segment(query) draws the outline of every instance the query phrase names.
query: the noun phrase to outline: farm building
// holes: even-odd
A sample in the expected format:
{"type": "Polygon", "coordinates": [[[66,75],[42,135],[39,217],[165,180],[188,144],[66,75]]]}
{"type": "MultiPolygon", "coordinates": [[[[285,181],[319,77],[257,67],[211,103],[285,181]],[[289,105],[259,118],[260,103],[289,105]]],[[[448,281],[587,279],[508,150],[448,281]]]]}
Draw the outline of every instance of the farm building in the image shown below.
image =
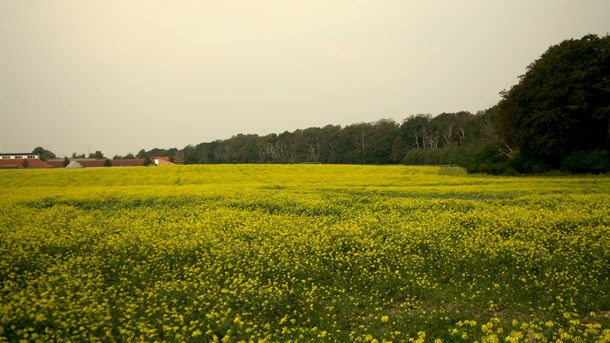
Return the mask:
{"type": "Polygon", "coordinates": [[[176,165],[176,163],[172,162],[168,156],[161,156],[159,157],[153,157],[152,160],[153,161],[155,165],[159,166],[172,165],[176,165]]]}
{"type": "Polygon", "coordinates": [[[39,156],[31,153],[2,153],[0,156],[0,168],[6,169],[7,168],[11,169],[24,168],[53,168],[53,166],[45,162],[40,160],[39,156]]]}
{"type": "MultiPolygon", "coordinates": [[[[0,168],[8,169],[27,168],[83,168],[106,167],[108,166],[105,159],[88,159],[84,158],[76,159],[70,159],[70,163],[64,166],[64,159],[55,159],[47,161],[40,160],[39,156],[31,153],[13,153],[11,154],[0,154],[0,168]]],[[[111,167],[122,167],[145,166],[146,159],[119,159],[115,160],[108,160],[111,167]]],[[[152,166],[161,166],[176,165],[166,155],[159,157],[154,157],[149,160],[152,166]]]]}

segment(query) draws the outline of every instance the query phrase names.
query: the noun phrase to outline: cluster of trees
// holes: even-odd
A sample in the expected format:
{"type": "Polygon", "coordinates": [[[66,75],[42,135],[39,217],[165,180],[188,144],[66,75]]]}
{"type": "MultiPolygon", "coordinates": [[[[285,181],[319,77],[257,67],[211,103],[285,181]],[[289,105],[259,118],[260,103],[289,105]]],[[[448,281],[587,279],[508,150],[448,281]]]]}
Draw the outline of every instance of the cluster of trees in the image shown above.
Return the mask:
{"type": "Polygon", "coordinates": [[[395,163],[424,164],[439,163],[446,164],[457,163],[464,157],[451,154],[440,154],[439,151],[448,151],[469,150],[479,145],[476,138],[484,129],[488,110],[475,115],[468,112],[444,113],[434,117],[428,114],[412,116],[404,120],[401,124],[389,119],[385,119],[370,123],[359,123],[343,127],[335,125],[328,125],[321,128],[315,127],[278,134],[270,134],[262,136],[254,134],[239,134],[228,139],[202,143],[195,146],[188,146],[183,149],[185,163],[326,163],[353,164],[390,164],[395,163]]]}
{"type": "Polygon", "coordinates": [[[87,155],[83,153],[84,154],[77,154],[76,152],[72,153],[71,159],[72,158],[76,159],[80,158],[85,159],[83,158],[96,159],[103,159],[105,158],[103,153],[100,151],[95,151],[94,153],[90,153],[87,155]]]}
{"type": "Polygon", "coordinates": [[[47,160],[52,159],[56,159],[57,157],[54,153],[40,146],[33,149],[32,153],[38,155],[40,159],[44,161],[47,160]]]}
{"type": "Polygon", "coordinates": [[[610,169],[610,36],[600,37],[592,34],[579,39],[566,40],[549,48],[540,58],[529,65],[525,74],[520,77],[520,82],[509,90],[502,93],[503,97],[498,106],[498,115],[495,124],[499,136],[506,148],[504,152],[507,158],[504,162],[507,167],[522,172],[538,172],[553,169],[561,169],[574,172],[604,172],[610,169]]]}
{"type": "MultiPolygon", "coordinates": [[[[502,100],[494,107],[474,114],[469,112],[443,113],[436,116],[425,114],[411,116],[399,123],[389,119],[385,119],[370,123],[359,123],[343,127],[331,125],[262,136],[254,134],[239,134],[228,139],[186,146],[182,149],[164,149],[140,150],[137,155],[117,156],[113,158],[143,158],[166,155],[186,164],[207,163],[328,163],[351,164],[454,164],[462,166],[473,172],[500,174],[546,172],[550,170],[597,173],[610,171],[610,36],[587,35],[580,39],[566,40],[549,48],[540,58],[529,65],[526,72],[510,90],[501,92],[502,100]]],[[[39,155],[49,158],[55,154],[40,148],[39,155]]],[[[103,154],[97,150],[90,158],[103,158],[103,154]]]]}

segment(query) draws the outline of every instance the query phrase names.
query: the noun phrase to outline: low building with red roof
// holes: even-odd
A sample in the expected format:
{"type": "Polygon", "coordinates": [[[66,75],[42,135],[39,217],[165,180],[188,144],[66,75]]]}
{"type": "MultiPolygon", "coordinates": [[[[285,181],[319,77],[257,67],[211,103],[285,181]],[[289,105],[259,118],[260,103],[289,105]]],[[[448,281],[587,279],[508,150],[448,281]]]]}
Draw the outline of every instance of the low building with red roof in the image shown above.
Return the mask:
{"type": "Polygon", "coordinates": [[[64,162],[65,164],[65,160],[61,159],[55,159],[51,160],[48,160],[44,162],[50,165],[54,168],[63,168],[65,167],[64,162]]]}
{"type": "Polygon", "coordinates": [[[31,153],[2,153],[0,156],[0,168],[6,169],[35,168],[53,168],[53,166],[41,160],[40,160],[39,156],[31,153]]]}
{"type": "Polygon", "coordinates": [[[111,160],[112,167],[126,167],[141,166],[145,166],[145,159],[117,159],[115,160],[111,160]]]}
{"type": "Polygon", "coordinates": [[[177,165],[173,162],[172,162],[169,156],[157,156],[159,157],[154,157],[151,159],[154,163],[155,165],[160,166],[173,165],[177,165]]]}

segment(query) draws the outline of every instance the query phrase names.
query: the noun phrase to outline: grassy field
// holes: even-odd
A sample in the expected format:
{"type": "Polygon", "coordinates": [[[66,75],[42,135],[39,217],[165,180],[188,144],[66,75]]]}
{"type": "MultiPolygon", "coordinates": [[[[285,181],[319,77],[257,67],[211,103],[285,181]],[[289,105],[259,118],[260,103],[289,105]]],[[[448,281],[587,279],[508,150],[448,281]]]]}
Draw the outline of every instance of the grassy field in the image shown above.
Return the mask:
{"type": "Polygon", "coordinates": [[[610,176],[546,177],[511,177],[467,176],[458,168],[383,166],[295,165],[201,165],[151,168],[110,168],[71,170],[0,170],[0,341],[172,341],[275,342],[279,341],[428,342],[610,342],[610,176]]]}

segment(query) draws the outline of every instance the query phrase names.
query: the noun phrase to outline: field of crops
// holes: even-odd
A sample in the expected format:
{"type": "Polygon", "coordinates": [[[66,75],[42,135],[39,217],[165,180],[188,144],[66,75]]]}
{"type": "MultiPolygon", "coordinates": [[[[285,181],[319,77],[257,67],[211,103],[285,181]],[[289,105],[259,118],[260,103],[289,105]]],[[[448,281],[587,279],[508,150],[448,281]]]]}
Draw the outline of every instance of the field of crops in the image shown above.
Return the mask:
{"type": "Polygon", "coordinates": [[[170,341],[275,342],[279,341],[428,342],[610,342],[610,176],[548,177],[511,177],[467,176],[455,168],[380,166],[299,165],[204,165],[149,168],[108,168],[73,170],[0,170],[0,341],[170,341]]]}

